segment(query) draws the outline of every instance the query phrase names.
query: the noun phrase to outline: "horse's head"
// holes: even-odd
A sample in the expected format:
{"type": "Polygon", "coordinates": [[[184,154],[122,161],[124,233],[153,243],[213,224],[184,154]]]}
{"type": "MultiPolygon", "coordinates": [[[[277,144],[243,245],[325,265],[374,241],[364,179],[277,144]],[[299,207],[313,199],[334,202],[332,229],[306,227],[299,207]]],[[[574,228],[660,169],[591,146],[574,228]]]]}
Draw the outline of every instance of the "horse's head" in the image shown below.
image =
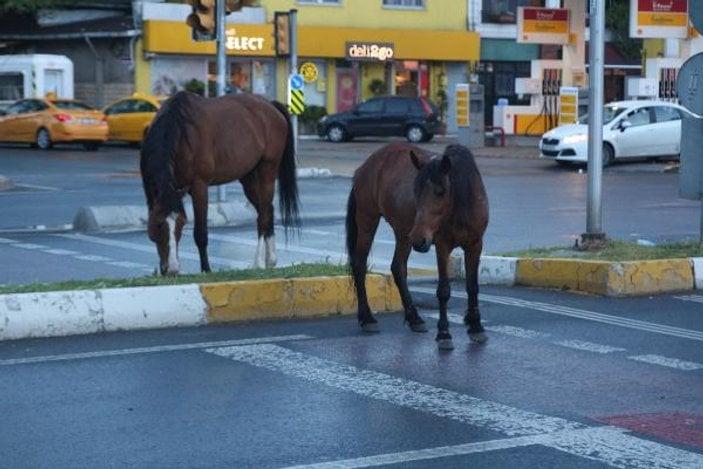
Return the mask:
{"type": "Polygon", "coordinates": [[[182,194],[175,191],[162,190],[152,185],[147,189],[147,197],[149,204],[147,230],[149,238],[156,244],[159,260],[160,271],[162,275],[177,275],[180,269],[178,253],[178,247],[186,217],[181,198],[182,194]]]}
{"type": "Polygon", "coordinates": [[[451,169],[451,163],[448,155],[444,154],[440,157],[434,157],[428,161],[420,158],[411,150],[410,155],[413,164],[419,171],[414,182],[414,192],[416,207],[416,214],[413,225],[409,235],[413,248],[419,252],[427,252],[433,243],[435,234],[451,213],[453,205],[452,190],[449,174],[451,169]]]}

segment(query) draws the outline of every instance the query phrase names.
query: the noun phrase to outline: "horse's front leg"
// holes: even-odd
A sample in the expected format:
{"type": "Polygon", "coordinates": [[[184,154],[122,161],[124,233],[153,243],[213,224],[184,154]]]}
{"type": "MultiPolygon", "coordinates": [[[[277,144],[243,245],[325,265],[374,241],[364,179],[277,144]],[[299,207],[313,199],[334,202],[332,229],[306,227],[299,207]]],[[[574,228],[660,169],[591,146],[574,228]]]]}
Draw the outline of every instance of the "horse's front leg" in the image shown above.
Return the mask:
{"type": "Polygon", "coordinates": [[[467,332],[472,342],[482,343],[486,341],[487,337],[481,322],[478,299],[479,291],[478,279],[480,258],[482,250],[482,241],[478,241],[468,248],[464,248],[464,257],[466,277],[466,290],[468,298],[468,303],[466,312],[464,318],[464,323],[467,328],[467,332]]]}
{"type": "Polygon", "coordinates": [[[448,260],[450,252],[450,248],[442,243],[436,243],[435,247],[438,271],[438,284],[436,294],[439,305],[439,319],[437,325],[437,332],[436,341],[440,350],[453,350],[454,348],[451,334],[449,332],[449,324],[447,310],[448,301],[450,297],[451,289],[448,277],[448,260]]]}
{"type": "Polygon", "coordinates": [[[197,183],[192,186],[190,193],[193,205],[194,221],[194,239],[199,252],[201,268],[201,272],[210,272],[211,270],[207,253],[208,237],[207,217],[208,213],[208,186],[204,183],[197,183]]]}
{"type": "Polygon", "coordinates": [[[405,313],[405,321],[413,332],[427,332],[427,327],[424,321],[417,311],[407,286],[407,264],[411,248],[408,237],[396,235],[396,245],[393,260],[391,266],[391,270],[394,280],[399,292],[405,313]]]}

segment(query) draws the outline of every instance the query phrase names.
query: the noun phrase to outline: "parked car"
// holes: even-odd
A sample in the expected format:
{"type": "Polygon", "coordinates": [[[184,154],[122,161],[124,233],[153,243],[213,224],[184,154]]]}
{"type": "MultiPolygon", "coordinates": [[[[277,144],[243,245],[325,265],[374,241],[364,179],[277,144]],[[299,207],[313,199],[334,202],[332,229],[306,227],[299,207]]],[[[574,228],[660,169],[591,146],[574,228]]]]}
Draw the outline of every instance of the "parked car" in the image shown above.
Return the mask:
{"type": "Polygon", "coordinates": [[[397,136],[406,137],[408,141],[415,143],[428,141],[433,138],[439,127],[438,110],[427,98],[421,98],[398,96],[382,96],[370,99],[357,105],[348,111],[324,116],[317,122],[317,132],[319,136],[334,142],[348,141],[355,137],[368,136],[397,136]]]}
{"type": "Polygon", "coordinates": [[[112,141],[119,141],[140,144],[143,140],[150,125],[156,113],[163,103],[169,97],[160,97],[147,95],[139,93],[135,93],[131,96],[117,100],[105,107],[103,112],[105,113],[109,129],[109,134],[108,139],[112,141]]]}
{"type": "Polygon", "coordinates": [[[87,150],[95,150],[107,139],[108,127],[105,121],[103,112],[95,109],[89,105],[77,100],[49,97],[24,99],[15,102],[0,113],[0,142],[11,142],[28,143],[41,149],[50,149],[54,143],[82,143],[87,150]]]}
{"type": "MultiPolygon", "coordinates": [[[[632,100],[613,102],[605,105],[603,111],[603,146],[602,155],[603,165],[606,166],[617,160],[634,159],[668,156],[678,156],[680,152],[681,118],[694,115],[678,104],[661,101],[632,100]]],[[[545,133],[539,142],[540,158],[553,160],[560,163],[588,163],[588,115],[579,118],[579,123],[560,126],[545,133]]]]}

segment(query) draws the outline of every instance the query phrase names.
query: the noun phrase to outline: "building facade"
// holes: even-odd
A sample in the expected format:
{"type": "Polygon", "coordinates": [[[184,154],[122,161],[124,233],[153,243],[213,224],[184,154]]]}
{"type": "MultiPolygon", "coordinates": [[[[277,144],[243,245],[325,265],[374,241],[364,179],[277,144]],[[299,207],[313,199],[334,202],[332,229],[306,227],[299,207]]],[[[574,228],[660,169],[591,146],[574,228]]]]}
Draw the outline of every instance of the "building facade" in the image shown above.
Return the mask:
{"type": "MultiPolygon", "coordinates": [[[[230,88],[281,100],[286,100],[288,76],[292,72],[290,58],[275,57],[273,14],[295,9],[297,22],[297,63],[314,71],[304,85],[305,105],[324,107],[329,113],[347,110],[356,103],[378,94],[397,94],[428,97],[443,110],[448,132],[453,132],[452,109],[446,98],[456,83],[467,82],[471,65],[480,58],[480,37],[467,29],[467,3],[463,0],[453,0],[440,3],[423,0],[357,0],[353,2],[338,0],[268,0],[259,7],[245,9],[227,16],[226,39],[227,69],[225,75],[230,88]]],[[[135,86],[137,90],[154,94],[169,94],[193,79],[212,84],[216,81],[216,42],[194,42],[185,20],[192,8],[184,4],[144,3],[141,12],[143,37],[138,46],[135,86]]]]}

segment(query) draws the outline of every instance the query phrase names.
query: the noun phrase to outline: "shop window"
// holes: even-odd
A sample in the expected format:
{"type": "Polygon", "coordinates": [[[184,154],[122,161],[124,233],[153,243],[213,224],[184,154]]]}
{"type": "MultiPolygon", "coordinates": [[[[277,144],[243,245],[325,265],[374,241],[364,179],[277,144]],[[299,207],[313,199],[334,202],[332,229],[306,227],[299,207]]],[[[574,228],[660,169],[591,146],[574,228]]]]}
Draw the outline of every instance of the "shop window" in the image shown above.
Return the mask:
{"type": "Polygon", "coordinates": [[[2,73],[0,76],[0,100],[12,101],[20,99],[24,96],[23,75],[20,73],[2,73]]]}
{"type": "Polygon", "coordinates": [[[482,23],[488,23],[511,24],[516,24],[517,10],[519,6],[527,6],[542,7],[544,2],[541,0],[482,0],[482,23]]]}
{"type": "Polygon", "coordinates": [[[424,0],[382,0],[382,4],[384,7],[409,8],[424,8],[424,0]]]}

